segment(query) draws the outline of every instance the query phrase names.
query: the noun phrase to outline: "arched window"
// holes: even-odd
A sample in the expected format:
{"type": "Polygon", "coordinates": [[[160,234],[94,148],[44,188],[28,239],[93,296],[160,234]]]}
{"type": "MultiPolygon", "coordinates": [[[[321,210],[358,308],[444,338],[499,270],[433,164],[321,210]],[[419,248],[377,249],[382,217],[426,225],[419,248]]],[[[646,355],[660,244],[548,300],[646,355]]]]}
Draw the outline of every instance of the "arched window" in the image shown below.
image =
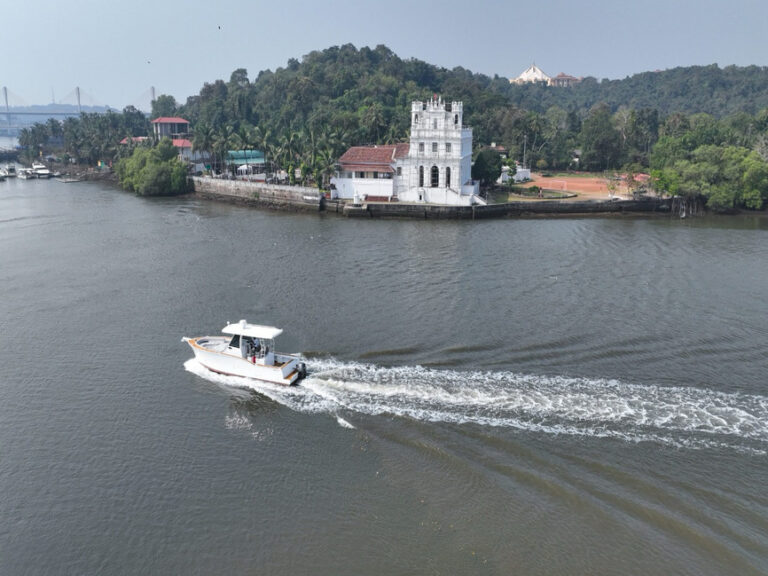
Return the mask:
{"type": "Polygon", "coordinates": [[[424,185],[424,168],[423,166],[419,166],[419,187],[423,187],[424,185]]]}
{"type": "Polygon", "coordinates": [[[418,114],[414,114],[414,124],[418,124],[419,117],[418,114]]]}
{"type": "Polygon", "coordinates": [[[455,114],[454,117],[454,124],[457,125],[458,123],[458,114],[455,114]]]}
{"type": "Polygon", "coordinates": [[[437,119],[433,119],[433,129],[437,129],[437,119]]]}
{"type": "Polygon", "coordinates": [[[445,187],[447,188],[451,186],[451,171],[450,167],[446,167],[445,176],[445,187]]]}
{"type": "Polygon", "coordinates": [[[439,170],[437,166],[433,166],[431,169],[431,184],[430,184],[432,188],[438,187],[439,181],[439,170]]]}

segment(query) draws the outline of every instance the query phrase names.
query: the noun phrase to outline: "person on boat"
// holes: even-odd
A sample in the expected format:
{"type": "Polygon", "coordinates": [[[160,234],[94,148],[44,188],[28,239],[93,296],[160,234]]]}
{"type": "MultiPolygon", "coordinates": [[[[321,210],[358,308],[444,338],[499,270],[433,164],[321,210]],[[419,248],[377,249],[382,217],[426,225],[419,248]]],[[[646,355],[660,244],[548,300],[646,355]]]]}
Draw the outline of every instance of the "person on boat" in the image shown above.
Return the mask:
{"type": "Polygon", "coordinates": [[[241,337],[241,354],[243,358],[249,358],[252,354],[253,342],[250,337],[241,337]]]}

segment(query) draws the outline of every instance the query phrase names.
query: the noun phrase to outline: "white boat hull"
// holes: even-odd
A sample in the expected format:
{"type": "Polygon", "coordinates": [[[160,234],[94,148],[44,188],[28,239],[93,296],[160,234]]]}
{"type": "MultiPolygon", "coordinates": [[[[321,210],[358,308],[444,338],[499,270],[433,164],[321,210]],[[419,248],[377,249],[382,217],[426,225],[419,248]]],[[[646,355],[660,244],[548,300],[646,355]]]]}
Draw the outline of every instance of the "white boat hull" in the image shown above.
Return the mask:
{"type": "Polygon", "coordinates": [[[198,362],[211,371],[226,375],[237,376],[285,385],[294,385],[303,377],[305,370],[304,366],[297,357],[283,354],[273,354],[273,364],[266,364],[263,359],[253,357],[245,358],[233,352],[231,348],[226,347],[228,339],[219,337],[183,338],[192,349],[198,362]]]}

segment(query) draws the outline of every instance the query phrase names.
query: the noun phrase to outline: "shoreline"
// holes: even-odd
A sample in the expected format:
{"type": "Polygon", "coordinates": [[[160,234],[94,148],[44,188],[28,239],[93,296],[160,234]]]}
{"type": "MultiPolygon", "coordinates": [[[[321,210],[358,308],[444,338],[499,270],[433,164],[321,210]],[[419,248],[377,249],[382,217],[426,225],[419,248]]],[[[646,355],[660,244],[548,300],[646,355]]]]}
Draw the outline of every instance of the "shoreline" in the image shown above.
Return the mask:
{"type": "Polygon", "coordinates": [[[575,201],[547,200],[508,202],[500,204],[461,206],[391,202],[367,202],[357,205],[344,201],[327,199],[317,189],[304,187],[271,185],[238,180],[221,180],[205,177],[191,177],[193,196],[216,201],[225,201],[257,207],[283,211],[322,212],[348,217],[419,219],[475,219],[529,217],[592,216],[613,215],[668,215],[672,213],[672,199],[649,198],[641,200],[591,200],[575,201]]]}
{"type": "MultiPolygon", "coordinates": [[[[356,206],[347,201],[326,199],[317,189],[295,186],[268,185],[240,180],[219,180],[206,177],[189,177],[193,184],[193,191],[180,196],[243,205],[255,208],[287,212],[317,212],[352,218],[372,218],[446,220],[461,220],[518,218],[625,217],[674,216],[674,198],[647,197],[641,200],[599,200],[595,199],[579,200],[522,200],[484,206],[462,206],[377,202],[366,202],[356,206]]],[[[119,188],[114,172],[91,170],[73,173],[81,181],[93,181],[113,184],[119,188]]],[[[705,210],[701,215],[768,217],[766,211],[752,211],[738,210],[722,213],[716,213],[705,210]]]]}

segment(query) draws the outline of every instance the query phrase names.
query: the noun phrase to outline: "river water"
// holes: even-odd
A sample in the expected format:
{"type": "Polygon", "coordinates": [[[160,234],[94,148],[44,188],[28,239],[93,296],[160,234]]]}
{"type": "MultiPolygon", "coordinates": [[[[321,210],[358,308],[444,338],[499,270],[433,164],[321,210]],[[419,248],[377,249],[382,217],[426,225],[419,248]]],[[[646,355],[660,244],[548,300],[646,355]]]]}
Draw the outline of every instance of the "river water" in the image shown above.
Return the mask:
{"type": "Polygon", "coordinates": [[[640,574],[743,575],[768,573],[768,300],[768,220],[758,217],[677,220],[665,218],[522,219],[464,222],[354,220],[329,215],[276,213],[192,199],[144,199],[98,184],[10,180],[0,185],[0,574],[640,574]],[[180,337],[211,334],[241,318],[285,328],[279,349],[306,355],[310,375],[299,387],[285,388],[214,375],[199,366],[180,337]]]}

